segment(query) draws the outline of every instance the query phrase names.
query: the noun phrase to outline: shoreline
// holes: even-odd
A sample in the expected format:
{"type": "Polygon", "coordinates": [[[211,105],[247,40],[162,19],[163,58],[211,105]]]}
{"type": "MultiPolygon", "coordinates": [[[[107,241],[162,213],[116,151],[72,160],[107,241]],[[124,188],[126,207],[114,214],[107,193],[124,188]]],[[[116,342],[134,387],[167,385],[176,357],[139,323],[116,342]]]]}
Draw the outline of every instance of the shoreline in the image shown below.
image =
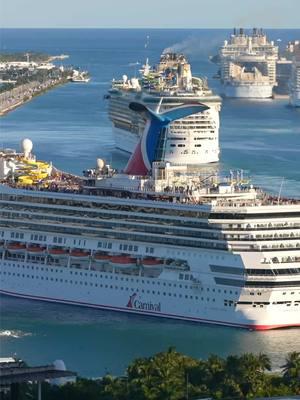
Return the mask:
{"type": "Polygon", "coordinates": [[[21,85],[6,92],[0,93],[0,117],[4,116],[10,112],[32,100],[32,99],[45,93],[52,89],[64,84],[71,82],[66,79],[61,79],[55,82],[51,81],[47,84],[38,82],[32,82],[27,84],[21,85]],[[2,98],[6,98],[4,97],[9,97],[8,103],[12,103],[2,108],[2,98]],[[21,98],[19,97],[24,96],[21,98]]]}

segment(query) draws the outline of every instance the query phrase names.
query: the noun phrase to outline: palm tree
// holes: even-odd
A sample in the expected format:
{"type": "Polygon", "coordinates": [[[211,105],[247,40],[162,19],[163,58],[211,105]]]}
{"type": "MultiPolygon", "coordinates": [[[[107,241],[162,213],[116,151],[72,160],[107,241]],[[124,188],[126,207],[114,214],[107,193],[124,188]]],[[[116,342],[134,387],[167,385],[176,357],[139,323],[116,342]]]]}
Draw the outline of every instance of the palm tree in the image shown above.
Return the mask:
{"type": "Polygon", "coordinates": [[[271,365],[269,357],[264,354],[256,355],[252,353],[246,353],[241,356],[227,356],[225,369],[226,373],[226,379],[231,383],[231,387],[234,392],[238,391],[237,387],[239,387],[245,398],[249,396],[263,395],[265,391],[268,381],[265,372],[267,370],[271,370],[271,365]],[[236,385],[233,385],[235,381],[236,385]]]}
{"type": "Polygon", "coordinates": [[[287,384],[293,388],[296,394],[300,394],[300,352],[295,351],[288,354],[286,358],[286,363],[282,366],[283,372],[283,377],[287,384]]]}
{"type": "Polygon", "coordinates": [[[257,356],[257,358],[259,365],[261,371],[263,372],[267,371],[271,371],[271,363],[270,359],[266,354],[260,353],[257,356]]]}

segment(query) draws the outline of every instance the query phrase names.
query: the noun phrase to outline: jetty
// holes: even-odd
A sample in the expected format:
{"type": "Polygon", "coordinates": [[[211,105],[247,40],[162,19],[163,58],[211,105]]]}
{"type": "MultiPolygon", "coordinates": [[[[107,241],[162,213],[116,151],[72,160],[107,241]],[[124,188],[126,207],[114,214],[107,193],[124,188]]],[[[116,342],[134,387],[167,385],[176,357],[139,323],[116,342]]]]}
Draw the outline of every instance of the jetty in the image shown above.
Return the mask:
{"type": "Polygon", "coordinates": [[[29,101],[36,96],[41,94],[57,86],[71,81],[80,75],[79,73],[70,66],[67,67],[63,65],[58,66],[53,63],[54,60],[62,60],[69,57],[64,54],[57,56],[51,56],[39,53],[35,54],[26,53],[6,54],[0,54],[0,117],[29,101]]]}
{"type": "Polygon", "coordinates": [[[68,80],[63,78],[59,78],[55,79],[48,79],[44,82],[34,81],[18,86],[6,91],[0,93],[0,117],[20,106],[25,103],[29,101],[34,97],[43,93],[61,84],[68,82],[68,80]]]}

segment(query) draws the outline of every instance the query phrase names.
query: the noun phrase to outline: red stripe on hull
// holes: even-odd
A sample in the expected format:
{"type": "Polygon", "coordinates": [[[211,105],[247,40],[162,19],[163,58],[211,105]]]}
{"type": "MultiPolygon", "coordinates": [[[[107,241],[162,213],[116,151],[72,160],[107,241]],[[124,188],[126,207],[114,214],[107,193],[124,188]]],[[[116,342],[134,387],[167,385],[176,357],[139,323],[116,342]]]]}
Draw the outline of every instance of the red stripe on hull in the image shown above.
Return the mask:
{"type": "Polygon", "coordinates": [[[180,320],[210,324],[220,325],[232,327],[243,328],[255,331],[262,331],[275,329],[290,328],[300,327],[300,324],[263,325],[247,324],[242,324],[226,322],[222,321],[205,319],[190,317],[182,316],[174,314],[161,313],[144,310],[140,311],[136,309],[132,309],[124,307],[114,307],[103,305],[91,303],[74,301],[70,300],[65,300],[46,297],[40,296],[35,296],[23,294],[2,290],[0,290],[0,293],[10,296],[23,298],[33,300],[39,300],[43,301],[59,303],[71,305],[82,306],[93,308],[110,310],[111,311],[123,312],[147,316],[161,317],[180,320]]]}

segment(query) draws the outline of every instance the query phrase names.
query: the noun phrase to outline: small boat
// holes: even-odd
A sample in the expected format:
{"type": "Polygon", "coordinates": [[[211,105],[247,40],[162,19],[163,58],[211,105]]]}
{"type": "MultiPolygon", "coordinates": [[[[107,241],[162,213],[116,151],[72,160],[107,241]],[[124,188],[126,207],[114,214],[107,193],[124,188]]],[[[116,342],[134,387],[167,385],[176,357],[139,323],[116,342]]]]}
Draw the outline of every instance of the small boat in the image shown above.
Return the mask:
{"type": "Polygon", "coordinates": [[[26,249],[26,244],[24,243],[16,242],[12,242],[7,245],[7,250],[11,252],[18,253],[24,252],[26,249]]]}
{"type": "Polygon", "coordinates": [[[77,259],[86,259],[90,256],[90,252],[88,251],[83,250],[79,249],[73,249],[72,251],[71,249],[70,256],[77,259]]]}
{"type": "Polygon", "coordinates": [[[141,260],[141,265],[143,266],[144,270],[151,271],[161,271],[163,267],[163,262],[161,259],[149,257],[141,260]]]}
{"type": "Polygon", "coordinates": [[[99,262],[109,262],[111,260],[112,256],[106,253],[94,253],[93,257],[94,259],[94,261],[99,262]]]}
{"type": "Polygon", "coordinates": [[[126,255],[114,255],[116,256],[111,256],[110,262],[112,266],[117,268],[124,269],[135,268],[136,266],[136,259],[130,256],[126,255]]]}
{"type": "Polygon", "coordinates": [[[27,246],[27,252],[30,254],[40,254],[45,252],[46,248],[44,247],[43,246],[30,244],[30,245],[27,246]]]}
{"type": "Polygon", "coordinates": [[[63,248],[50,248],[52,249],[48,249],[48,254],[52,257],[56,258],[57,257],[65,257],[69,255],[69,251],[63,248]]]}
{"type": "Polygon", "coordinates": [[[90,80],[90,78],[88,77],[73,77],[75,78],[71,78],[72,82],[88,83],[90,80]]]}
{"type": "Polygon", "coordinates": [[[73,74],[71,78],[71,81],[74,82],[82,82],[86,83],[90,81],[90,77],[87,71],[83,71],[73,70],[73,74]]]}

